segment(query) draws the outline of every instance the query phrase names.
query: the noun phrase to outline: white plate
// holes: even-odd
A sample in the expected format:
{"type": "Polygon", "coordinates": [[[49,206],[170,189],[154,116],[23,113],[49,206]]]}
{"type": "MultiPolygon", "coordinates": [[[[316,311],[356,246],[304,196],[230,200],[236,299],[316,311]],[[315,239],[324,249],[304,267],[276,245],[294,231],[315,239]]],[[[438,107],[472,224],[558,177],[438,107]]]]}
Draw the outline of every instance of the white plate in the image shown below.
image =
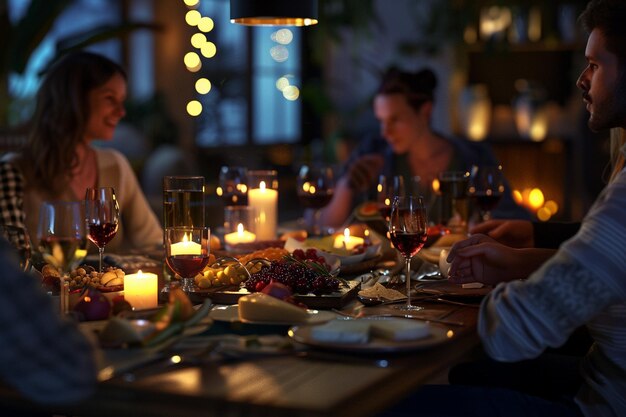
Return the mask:
{"type": "MultiPolygon", "coordinates": [[[[323,349],[341,351],[348,351],[358,353],[373,353],[396,352],[416,350],[424,349],[436,346],[445,342],[454,336],[454,332],[443,326],[429,322],[430,330],[430,335],[420,339],[405,341],[397,341],[375,337],[371,337],[368,343],[342,343],[324,342],[316,340],[311,337],[311,331],[313,327],[309,325],[297,326],[291,328],[288,333],[295,341],[309,346],[323,349]]],[[[350,321],[367,320],[367,318],[357,319],[358,320],[349,319],[350,321]]],[[[392,318],[386,318],[382,317],[375,320],[386,320],[392,318]]]]}
{"type": "Polygon", "coordinates": [[[311,248],[318,250],[323,256],[327,254],[339,260],[341,266],[350,265],[378,256],[381,252],[381,241],[376,236],[372,235],[372,245],[368,246],[364,252],[362,253],[351,255],[346,255],[335,252],[330,243],[334,237],[328,236],[321,238],[311,238],[304,241],[300,241],[290,237],[285,241],[285,249],[291,252],[297,249],[305,250],[311,248]]]}
{"type": "MultiPolygon", "coordinates": [[[[239,322],[252,324],[275,325],[292,325],[301,324],[300,322],[288,321],[279,322],[269,321],[256,321],[242,320],[239,318],[238,305],[230,305],[228,306],[217,306],[210,311],[209,317],[216,321],[222,321],[234,323],[235,322],[239,322]]],[[[303,324],[320,324],[336,318],[336,315],[330,311],[316,310],[309,309],[307,311],[309,316],[303,324]]]]}

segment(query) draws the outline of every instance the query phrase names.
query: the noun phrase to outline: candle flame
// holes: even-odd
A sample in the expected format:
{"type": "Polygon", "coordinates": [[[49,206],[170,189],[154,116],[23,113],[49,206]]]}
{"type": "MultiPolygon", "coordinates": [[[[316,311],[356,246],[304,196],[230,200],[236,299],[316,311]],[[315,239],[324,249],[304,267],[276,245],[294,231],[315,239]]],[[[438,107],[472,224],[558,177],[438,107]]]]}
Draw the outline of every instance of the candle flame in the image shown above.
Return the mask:
{"type": "Polygon", "coordinates": [[[350,236],[350,232],[349,228],[345,228],[344,231],[344,238],[346,241],[349,240],[350,236]]]}
{"type": "Polygon", "coordinates": [[[189,238],[187,234],[185,231],[182,242],[188,242],[190,239],[190,235],[189,238]]]}
{"type": "Polygon", "coordinates": [[[259,187],[261,191],[265,191],[266,187],[266,185],[265,181],[260,181],[259,187]]]}
{"type": "Polygon", "coordinates": [[[243,224],[241,223],[239,223],[237,227],[237,230],[238,234],[242,235],[244,230],[243,224]]]}

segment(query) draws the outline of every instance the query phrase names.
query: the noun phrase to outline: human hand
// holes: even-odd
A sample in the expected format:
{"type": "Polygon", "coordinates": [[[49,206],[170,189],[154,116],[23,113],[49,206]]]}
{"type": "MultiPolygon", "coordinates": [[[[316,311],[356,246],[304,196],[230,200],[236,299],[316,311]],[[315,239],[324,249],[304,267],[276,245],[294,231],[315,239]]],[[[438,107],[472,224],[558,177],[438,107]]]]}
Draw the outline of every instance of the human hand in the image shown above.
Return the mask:
{"type": "Polygon", "coordinates": [[[361,192],[366,191],[372,187],[376,180],[378,175],[384,164],[384,160],[382,156],[374,154],[369,154],[363,156],[358,159],[350,166],[346,175],[347,177],[349,187],[354,190],[361,192]]]}
{"type": "Polygon", "coordinates": [[[470,234],[484,234],[492,238],[496,241],[507,246],[518,248],[527,248],[534,247],[534,242],[533,227],[531,221],[521,220],[489,220],[475,226],[470,230],[470,234]]]}
{"type": "Polygon", "coordinates": [[[479,282],[489,285],[494,285],[500,282],[518,278],[516,271],[516,264],[519,260],[518,250],[501,244],[490,237],[482,234],[478,234],[454,244],[449,253],[447,260],[451,264],[448,273],[448,278],[451,282],[460,284],[472,282],[479,282]]]}

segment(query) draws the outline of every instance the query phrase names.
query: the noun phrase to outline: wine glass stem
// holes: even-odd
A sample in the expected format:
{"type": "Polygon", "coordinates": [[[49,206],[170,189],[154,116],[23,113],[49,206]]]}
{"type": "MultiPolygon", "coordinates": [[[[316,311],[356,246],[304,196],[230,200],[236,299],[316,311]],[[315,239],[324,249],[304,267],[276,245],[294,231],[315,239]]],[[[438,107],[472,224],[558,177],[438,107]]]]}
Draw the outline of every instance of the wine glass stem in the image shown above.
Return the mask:
{"type": "Polygon", "coordinates": [[[103,259],[104,247],[98,247],[99,253],[99,272],[102,273],[102,267],[103,259]]]}
{"type": "Polygon", "coordinates": [[[411,278],[410,274],[411,264],[411,257],[405,257],[406,271],[406,281],[407,297],[407,301],[406,305],[409,309],[412,305],[411,304],[411,278]]]}
{"type": "Polygon", "coordinates": [[[313,220],[312,231],[314,235],[321,235],[321,226],[320,222],[321,214],[321,210],[319,209],[314,209],[313,220]]]}

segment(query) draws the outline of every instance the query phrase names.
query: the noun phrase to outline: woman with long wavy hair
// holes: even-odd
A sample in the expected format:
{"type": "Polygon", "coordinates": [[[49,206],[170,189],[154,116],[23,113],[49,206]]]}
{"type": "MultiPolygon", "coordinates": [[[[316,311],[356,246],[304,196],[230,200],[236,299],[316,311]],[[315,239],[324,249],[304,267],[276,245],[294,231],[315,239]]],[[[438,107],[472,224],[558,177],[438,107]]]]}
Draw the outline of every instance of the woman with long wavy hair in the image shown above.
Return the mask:
{"type": "Polygon", "coordinates": [[[97,149],[91,145],[94,140],[111,140],[117,125],[125,114],[124,104],[127,90],[127,77],[122,67],[104,56],[84,51],[80,51],[65,56],[51,65],[45,74],[37,95],[37,103],[27,144],[21,152],[5,156],[0,164],[0,222],[7,224],[24,224],[33,240],[36,234],[39,208],[42,202],[48,200],[83,200],[87,188],[109,186],[115,189],[123,218],[116,236],[107,247],[114,251],[122,247],[144,247],[148,245],[159,245],[162,241],[162,230],[159,222],[150,208],[127,159],[120,153],[112,149],[97,149]]]}

